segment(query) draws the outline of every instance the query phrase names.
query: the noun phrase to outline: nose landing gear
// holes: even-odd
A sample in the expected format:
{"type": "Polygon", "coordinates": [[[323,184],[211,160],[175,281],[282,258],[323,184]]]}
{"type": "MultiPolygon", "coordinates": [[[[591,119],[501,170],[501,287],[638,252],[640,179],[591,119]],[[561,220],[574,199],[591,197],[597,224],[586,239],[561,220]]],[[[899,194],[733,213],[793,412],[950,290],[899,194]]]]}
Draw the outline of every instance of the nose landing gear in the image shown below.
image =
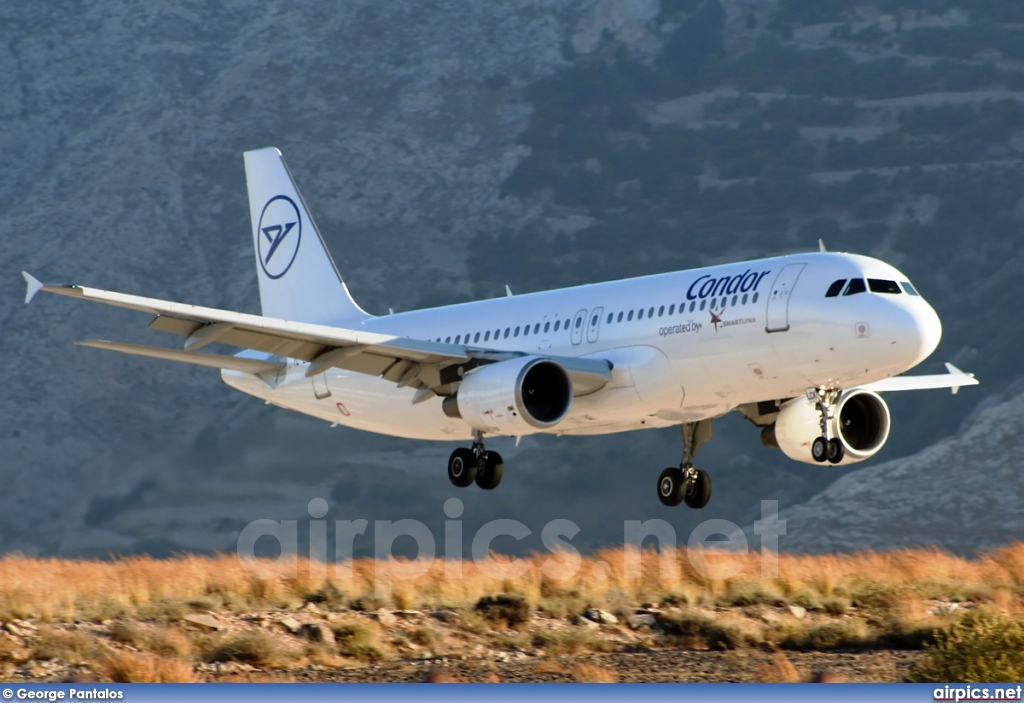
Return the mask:
{"type": "Polygon", "coordinates": [[[820,424],[822,435],[814,440],[811,447],[812,458],[819,463],[828,462],[834,464],[840,463],[846,454],[841,438],[829,436],[835,409],[842,391],[836,388],[809,388],[806,394],[808,400],[815,403],[820,416],[820,424]]]}
{"type": "Polygon", "coordinates": [[[685,423],[681,425],[683,440],[683,456],[680,466],[666,468],[658,478],[658,497],[662,504],[675,507],[684,501],[689,508],[698,509],[705,507],[711,498],[712,485],[709,473],[693,468],[692,460],[698,448],[712,438],[712,425],[710,419],[692,423],[685,423]]]}
{"type": "Polygon", "coordinates": [[[471,485],[475,482],[479,487],[485,490],[492,490],[500,484],[503,474],[503,459],[499,453],[486,450],[483,441],[483,433],[475,432],[472,448],[461,447],[454,450],[449,459],[448,466],[448,476],[451,483],[457,487],[463,488],[471,485]]]}

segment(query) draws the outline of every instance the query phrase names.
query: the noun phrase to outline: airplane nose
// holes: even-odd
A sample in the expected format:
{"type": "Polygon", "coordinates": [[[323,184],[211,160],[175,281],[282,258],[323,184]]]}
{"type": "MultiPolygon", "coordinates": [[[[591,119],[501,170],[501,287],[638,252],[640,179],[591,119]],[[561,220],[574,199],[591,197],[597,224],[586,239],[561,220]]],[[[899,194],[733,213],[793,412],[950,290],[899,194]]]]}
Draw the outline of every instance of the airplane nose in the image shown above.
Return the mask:
{"type": "Polygon", "coordinates": [[[917,339],[917,357],[915,365],[930,356],[936,349],[941,339],[942,333],[941,322],[937,314],[929,304],[922,300],[912,307],[911,314],[914,322],[914,326],[917,339]]]}

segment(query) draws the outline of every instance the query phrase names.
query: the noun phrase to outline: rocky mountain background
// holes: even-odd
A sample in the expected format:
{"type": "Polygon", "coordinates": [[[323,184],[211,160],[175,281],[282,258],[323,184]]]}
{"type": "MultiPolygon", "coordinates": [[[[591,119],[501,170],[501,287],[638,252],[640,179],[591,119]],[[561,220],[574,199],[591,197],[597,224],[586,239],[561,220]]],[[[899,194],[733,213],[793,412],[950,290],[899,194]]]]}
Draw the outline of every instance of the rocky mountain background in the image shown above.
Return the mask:
{"type": "Polygon", "coordinates": [[[750,525],[764,499],[778,500],[789,523],[781,548],[813,551],[932,543],[958,552],[993,546],[1024,534],[1024,521],[1006,502],[1023,491],[1015,445],[1021,420],[1019,300],[1024,292],[1024,6],[1011,0],[561,0],[491,3],[354,0],[337,7],[305,2],[50,2],[0,7],[0,301],[0,362],[6,381],[0,404],[0,552],[79,555],[231,550],[242,526],[257,518],[308,520],[307,503],[318,496],[330,504],[328,519],[419,519],[443,535],[443,501],[455,494],[465,503],[464,533],[497,516],[523,520],[535,533],[524,541],[493,544],[509,552],[538,548],[541,527],[555,517],[575,520],[582,530],[572,543],[583,550],[621,541],[623,519],[670,520],[681,539],[707,517],[750,525]],[[657,473],[679,460],[678,432],[656,431],[589,439],[493,441],[507,459],[506,479],[497,493],[453,491],[443,473],[450,447],[354,433],[268,407],[221,386],[214,372],[76,348],[71,342],[94,337],[161,344],[142,315],[46,297],[24,307],[22,268],[41,277],[245,311],[259,311],[240,152],[270,144],[281,148],[353,293],[374,314],[529,290],[815,248],[820,237],[832,248],[879,256],[903,269],[938,310],[946,328],[943,343],[921,372],[940,372],[946,359],[978,374],[984,384],[953,397],[941,391],[889,396],[895,434],[875,460],[840,470],[794,464],[760,446],[756,430],[739,418],[725,417],[697,463],[715,476],[715,498],[701,514],[663,508],[653,495],[657,473]]]}

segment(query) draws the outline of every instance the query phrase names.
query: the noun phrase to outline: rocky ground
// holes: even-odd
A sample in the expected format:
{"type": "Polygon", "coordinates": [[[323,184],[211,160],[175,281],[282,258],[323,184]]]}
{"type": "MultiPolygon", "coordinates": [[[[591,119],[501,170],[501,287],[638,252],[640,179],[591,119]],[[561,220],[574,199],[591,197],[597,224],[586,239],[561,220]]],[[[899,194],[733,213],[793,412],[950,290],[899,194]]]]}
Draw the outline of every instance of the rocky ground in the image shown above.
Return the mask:
{"type": "MultiPolygon", "coordinates": [[[[0,680],[15,682],[97,681],[130,682],[149,681],[528,682],[655,682],[802,681],[825,680],[891,682],[904,680],[924,652],[880,649],[870,647],[814,651],[782,650],[773,638],[832,628],[846,629],[857,614],[832,615],[810,612],[798,606],[701,609],[644,605],[631,614],[591,609],[561,618],[518,608],[512,600],[488,608],[371,611],[335,610],[309,602],[299,609],[239,613],[191,612],[172,622],[117,619],[59,624],[13,618],[0,626],[0,680]]],[[[955,604],[936,603],[937,609],[957,608],[955,604]]]]}

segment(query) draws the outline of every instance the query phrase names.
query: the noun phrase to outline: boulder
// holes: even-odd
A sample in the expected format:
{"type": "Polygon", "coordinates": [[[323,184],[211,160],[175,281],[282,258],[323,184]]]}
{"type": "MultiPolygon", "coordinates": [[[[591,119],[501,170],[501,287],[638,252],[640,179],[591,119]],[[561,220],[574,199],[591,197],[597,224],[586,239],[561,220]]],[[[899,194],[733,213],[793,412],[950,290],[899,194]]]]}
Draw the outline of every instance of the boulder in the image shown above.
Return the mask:
{"type": "Polygon", "coordinates": [[[589,620],[599,624],[615,625],[619,622],[618,618],[613,614],[603,610],[595,608],[590,608],[583,613],[584,617],[589,620]]]}
{"type": "Polygon", "coordinates": [[[224,630],[226,626],[213,616],[209,614],[198,613],[194,613],[185,616],[182,621],[187,624],[191,625],[208,632],[224,630]]]}
{"type": "Polygon", "coordinates": [[[326,624],[322,622],[313,622],[303,625],[301,631],[302,635],[313,642],[322,643],[332,648],[335,644],[335,635],[333,630],[326,624]]]}

